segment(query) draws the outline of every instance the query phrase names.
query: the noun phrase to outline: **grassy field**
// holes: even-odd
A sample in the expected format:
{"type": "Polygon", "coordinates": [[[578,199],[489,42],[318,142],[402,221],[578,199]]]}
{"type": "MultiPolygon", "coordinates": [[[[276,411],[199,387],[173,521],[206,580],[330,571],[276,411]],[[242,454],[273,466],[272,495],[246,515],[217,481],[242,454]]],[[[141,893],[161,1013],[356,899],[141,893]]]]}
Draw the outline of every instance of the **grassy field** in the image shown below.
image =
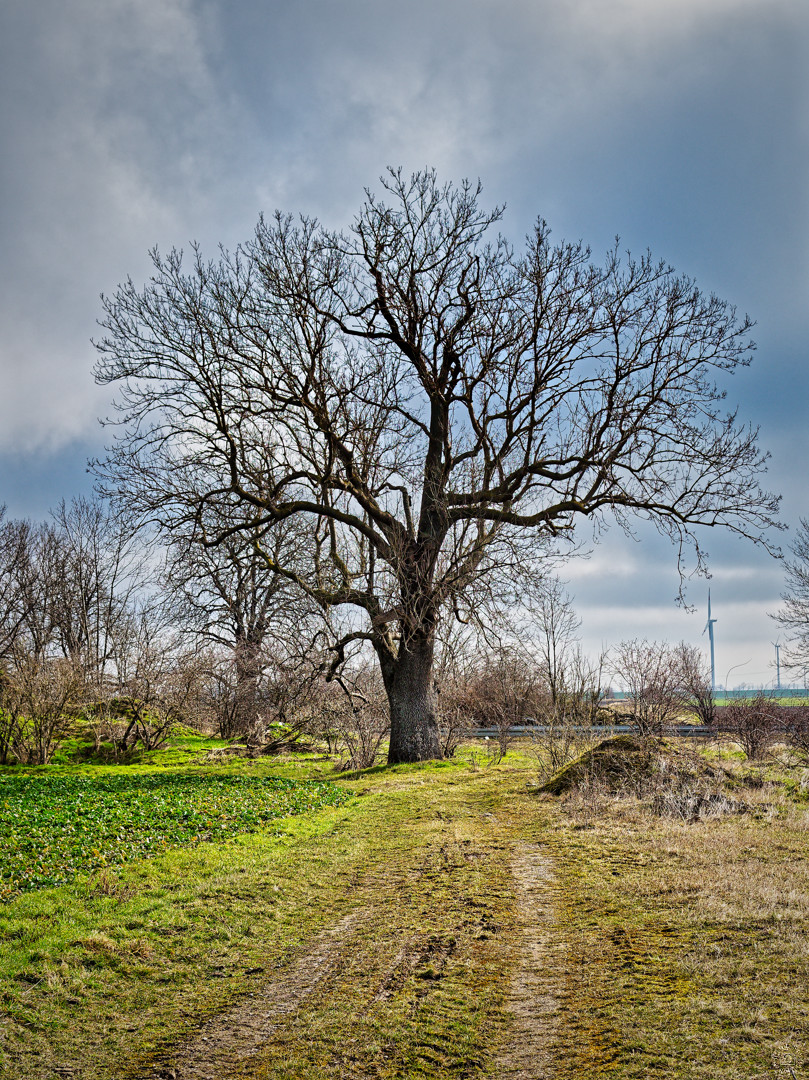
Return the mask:
{"type": "MultiPolygon", "coordinates": [[[[331,762],[313,757],[272,761],[224,760],[216,747],[166,750],[158,765],[4,770],[0,781],[21,786],[10,804],[30,816],[40,804],[38,844],[63,847],[76,833],[79,806],[118,807],[92,842],[108,865],[76,864],[63,885],[32,881],[0,907],[1,1076],[10,1080],[187,1078],[472,1077],[493,1076],[735,1078],[806,1076],[809,1072],[809,865],[806,856],[809,823],[800,770],[774,762],[751,769],[736,753],[721,760],[739,812],[690,823],[653,814],[644,798],[617,798],[585,786],[559,799],[537,792],[538,761],[517,747],[497,766],[478,748],[465,750],[457,761],[335,777],[331,762]],[[165,843],[113,864],[119,836],[137,838],[120,808],[141,809],[165,843]]],[[[7,847],[0,855],[6,882],[13,859],[7,847]]]]}

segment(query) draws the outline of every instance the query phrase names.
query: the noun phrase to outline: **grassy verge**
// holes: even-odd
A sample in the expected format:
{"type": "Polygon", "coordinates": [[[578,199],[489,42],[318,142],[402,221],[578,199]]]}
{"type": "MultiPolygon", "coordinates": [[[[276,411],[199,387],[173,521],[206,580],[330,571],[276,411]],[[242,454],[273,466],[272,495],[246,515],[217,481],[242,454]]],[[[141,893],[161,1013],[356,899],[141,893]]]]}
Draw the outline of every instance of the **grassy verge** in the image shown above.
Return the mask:
{"type": "Polygon", "coordinates": [[[776,765],[752,768],[740,767],[734,756],[726,762],[735,774],[729,785],[735,797],[744,796],[747,812],[691,823],[654,816],[636,799],[611,800],[581,793],[558,805],[546,843],[555,856],[557,879],[555,887],[559,934],[567,946],[567,960],[558,991],[560,1023],[566,1034],[567,1054],[556,1075],[563,1078],[606,1076],[618,1078],[673,1077],[732,1080],[736,1078],[805,1076],[809,1067],[809,1015],[804,990],[809,981],[809,822],[805,801],[795,801],[795,780],[776,765]]]}
{"type": "MultiPolygon", "coordinates": [[[[135,1080],[170,1066],[177,1046],[207,1020],[289,973],[325,931],[353,912],[344,947],[317,985],[230,1076],[254,1080],[344,1077],[496,1077],[512,1029],[508,1001],[513,978],[522,963],[545,964],[545,988],[555,1002],[555,1020],[546,1033],[555,1077],[717,1078],[801,1076],[806,1073],[809,1024],[803,989],[809,980],[809,876],[806,810],[770,770],[745,796],[750,812],[690,824],[655,817],[638,801],[581,795],[562,800],[532,793],[530,759],[516,754],[495,768],[473,754],[460,763],[378,770],[342,783],[359,797],[223,843],[205,843],[93,875],[82,883],[30,893],[5,905],[0,981],[5,1009],[2,1060],[8,1080],[47,1080],[60,1073],[90,1080],[135,1080]],[[526,957],[512,865],[527,845],[548,855],[554,872],[545,889],[555,944],[551,958],[526,957]]],[[[325,763],[287,761],[279,773],[321,776],[325,763]]]]}

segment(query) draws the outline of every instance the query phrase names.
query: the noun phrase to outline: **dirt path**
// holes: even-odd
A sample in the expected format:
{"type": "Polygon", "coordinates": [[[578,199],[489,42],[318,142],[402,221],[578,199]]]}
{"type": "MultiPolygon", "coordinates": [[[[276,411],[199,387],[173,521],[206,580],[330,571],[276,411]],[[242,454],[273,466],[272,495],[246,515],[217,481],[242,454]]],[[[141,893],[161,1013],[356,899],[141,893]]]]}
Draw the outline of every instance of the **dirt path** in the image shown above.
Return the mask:
{"type": "MultiPolygon", "coordinates": [[[[309,999],[334,993],[333,979],[337,968],[357,963],[363,953],[362,936],[380,915],[373,905],[352,911],[319,937],[282,977],[273,980],[231,1009],[210,1019],[194,1037],[177,1048],[168,1061],[150,1074],[150,1080],[220,1080],[243,1073],[283,1024],[288,1023],[308,1007],[309,999]]],[[[538,846],[522,844],[515,849],[509,863],[517,899],[518,933],[512,955],[516,963],[506,1008],[509,1025],[497,1065],[497,1076],[510,1080],[544,1080],[554,1075],[550,1048],[557,1025],[557,1001],[553,991],[561,958],[554,932],[552,864],[538,846]]],[[[432,980],[439,980],[452,949],[437,941],[424,942],[416,935],[379,941],[379,959],[386,955],[384,965],[374,980],[375,992],[366,999],[366,1008],[372,1010],[403,989],[428,963],[432,980]]]]}
{"type": "MultiPolygon", "coordinates": [[[[393,1080],[492,1075],[508,1080],[540,1080],[553,1076],[558,1004],[566,957],[557,941],[554,908],[558,890],[551,861],[538,841],[544,831],[534,806],[519,788],[509,790],[493,776],[475,773],[429,787],[419,775],[390,780],[356,808],[339,835],[289,849],[283,870],[278,869],[287,915],[301,931],[307,917],[329,904],[341,914],[351,902],[351,914],[326,916],[316,934],[300,935],[297,955],[267,949],[278,965],[275,975],[171,1045],[170,1032],[160,1055],[125,1073],[133,1080],[393,1080]]],[[[277,916],[267,927],[257,923],[258,935],[279,927],[277,916]]]]}
{"type": "Polygon", "coordinates": [[[554,1075],[550,1048],[557,1026],[557,999],[554,995],[554,979],[560,963],[560,952],[563,947],[554,933],[555,920],[551,890],[553,871],[550,860],[536,847],[524,846],[515,853],[512,864],[519,909],[520,928],[519,965],[514,975],[507,1009],[513,1021],[499,1065],[499,1076],[513,1080],[544,1080],[554,1075]]]}

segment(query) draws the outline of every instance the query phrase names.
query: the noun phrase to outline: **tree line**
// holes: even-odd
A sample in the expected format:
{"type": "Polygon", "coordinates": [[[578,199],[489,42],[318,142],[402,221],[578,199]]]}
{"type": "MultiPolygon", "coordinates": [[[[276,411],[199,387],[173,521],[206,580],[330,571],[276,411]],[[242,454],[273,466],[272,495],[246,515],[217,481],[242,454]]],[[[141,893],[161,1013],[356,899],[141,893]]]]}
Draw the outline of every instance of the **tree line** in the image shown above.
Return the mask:
{"type": "MultiPolygon", "coordinates": [[[[46,764],[66,736],[80,730],[119,757],[161,745],[180,721],[262,753],[313,743],[324,746],[348,768],[371,766],[391,728],[385,686],[369,654],[358,650],[335,665],[334,633],[327,616],[270,569],[243,530],[210,549],[181,534],[159,547],[101,500],[80,498],[60,503],[46,523],[0,519],[0,763],[46,764]]],[[[809,750],[809,708],[783,708],[766,695],[718,708],[703,651],[686,643],[625,640],[595,659],[585,655],[578,638],[579,621],[562,581],[550,574],[532,589],[529,604],[509,607],[481,628],[458,624],[437,640],[434,690],[441,755],[450,756],[474,728],[495,729],[498,754],[504,754],[517,726],[527,726],[540,735],[553,763],[562,764],[580,745],[582,731],[627,720],[642,737],[659,737],[685,716],[736,738],[751,758],[758,758],[775,737],[786,740],[804,757],[809,750]],[[606,708],[615,679],[627,696],[618,706],[606,708]]]]}

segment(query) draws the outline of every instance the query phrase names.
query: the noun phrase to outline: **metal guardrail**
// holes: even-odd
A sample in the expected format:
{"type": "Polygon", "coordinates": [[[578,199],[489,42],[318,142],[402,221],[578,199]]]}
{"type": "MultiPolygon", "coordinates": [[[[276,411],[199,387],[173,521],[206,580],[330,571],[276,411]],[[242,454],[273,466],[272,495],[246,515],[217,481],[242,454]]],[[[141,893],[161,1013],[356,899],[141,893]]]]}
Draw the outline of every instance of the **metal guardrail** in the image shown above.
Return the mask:
{"type": "MultiPolygon", "coordinates": [[[[769,687],[726,689],[715,689],[713,693],[715,701],[746,699],[754,698],[762,694],[769,699],[777,703],[782,699],[809,699],[809,688],[783,686],[779,688],[769,687]]],[[[616,702],[623,702],[631,699],[632,696],[630,692],[613,690],[609,700],[616,702]]]]}
{"type": "MultiPolygon", "coordinates": [[[[627,724],[613,725],[574,726],[571,730],[578,734],[602,734],[606,736],[618,734],[629,734],[637,731],[635,726],[627,724]]],[[[716,728],[687,724],[678,724],[666,727],[665,732],[682,737],[710,737],[717,734],[716,728]]],[[[561,729],[543,725],[512,725],[507,730],[508,735],[545,735],[561,729]]],[[[471,730],[470,736],[480,738],[498,738],[501,729],[495,727],[479,727],[471,730]]]]}

